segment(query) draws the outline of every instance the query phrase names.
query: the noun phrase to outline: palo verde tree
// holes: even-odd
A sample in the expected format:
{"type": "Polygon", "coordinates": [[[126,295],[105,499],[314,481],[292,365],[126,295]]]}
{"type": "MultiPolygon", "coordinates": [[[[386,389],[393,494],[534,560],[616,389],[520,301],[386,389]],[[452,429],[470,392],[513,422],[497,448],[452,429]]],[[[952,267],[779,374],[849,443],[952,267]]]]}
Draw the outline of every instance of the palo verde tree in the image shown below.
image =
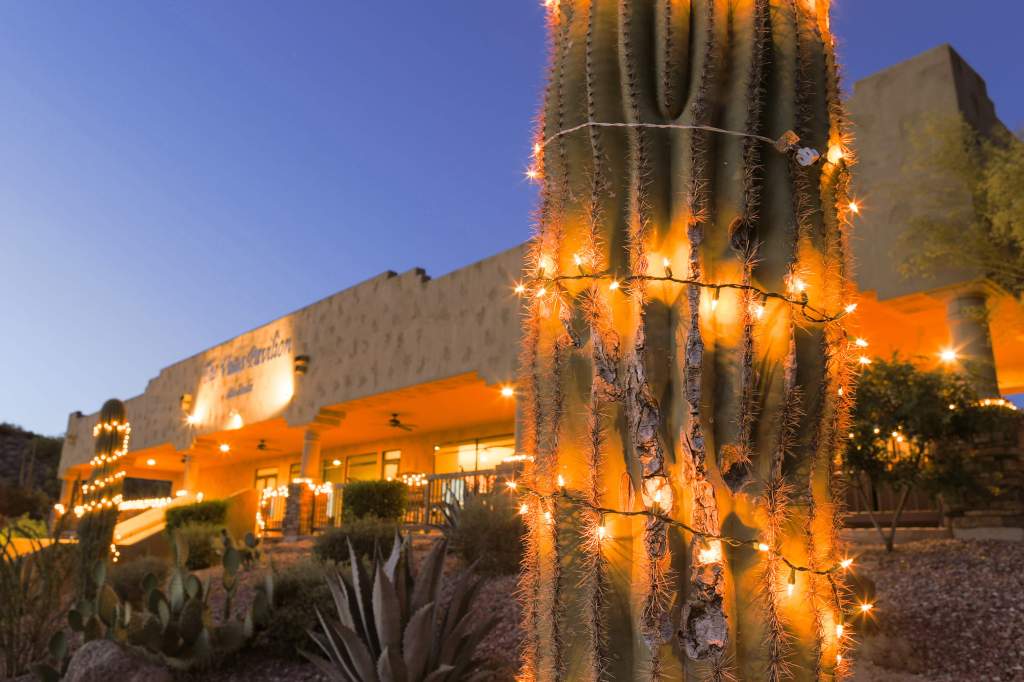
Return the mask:
{"type": "Polygon", "coordinates": [[[845,463],[855,492],[861,497],[872,521],[888,551],[892,551],[897,527],[908,497],[913,490],[920,488],[930,493],[950,496],[983,495],[982,483],[971,465],[969,454],[976,441],[1008,433],[1015,435],[1019,424],[1018,414],[1000,399],[980,400],[964,376],[940,370],[925,370],[904,359],[895,357],[890,360],[876,359],[858,378],[858,397],[846,443],[845,463]],[[874,511],[867,487],[868,482],[874,490],[884,483],[895,491],[897,498],[888,529],[884,531],[874,511]]]}
{"type": "Polygon", "coordinates": [[[529,176],[541,182],[538,228],[518,290],[526,303],[520,381],[520,451],[531,464],[515,483],[528,527],[520,587],[525,635],[521,678],[525,680],[720,680],[841,679],[849,674],[849,623],[843,586],[836,465],[847,431],[852,365],[843,319],[855,310],[849,274],[850,159],[826,0],[547,0],[552,63],[529,176]]]}
{"type": "Polygon", "coordinates": [[[81,485],[81,504],[75,506],[74,511],[79,518],[77,529],[79,551],[80,581],[81,596],[85,599],[91,599],[99,587],[94,579],[96,563],[107,560],[112,554],[116,557],[113,536],[122,499],[121,492],[125,471],[116,464],[127,452],[131,429],[126,414],[125,406],[120,400],[112,399],[104,402],[93,430],[94,442],[94,457],[89,461],[92,468],[89,480],[81,485]]]}

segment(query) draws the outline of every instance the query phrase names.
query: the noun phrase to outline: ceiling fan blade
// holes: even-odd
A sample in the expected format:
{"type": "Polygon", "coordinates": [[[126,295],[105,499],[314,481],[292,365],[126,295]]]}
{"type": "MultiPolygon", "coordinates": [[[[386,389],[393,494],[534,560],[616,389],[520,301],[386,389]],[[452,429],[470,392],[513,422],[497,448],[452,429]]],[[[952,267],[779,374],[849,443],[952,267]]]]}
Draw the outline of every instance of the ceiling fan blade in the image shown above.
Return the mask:
{"type": "Polygon", "coordinates": [[[411,431],[414,429],[414,425],[402,424],[397,424],[396,427],[407,431],[411,431]]]}

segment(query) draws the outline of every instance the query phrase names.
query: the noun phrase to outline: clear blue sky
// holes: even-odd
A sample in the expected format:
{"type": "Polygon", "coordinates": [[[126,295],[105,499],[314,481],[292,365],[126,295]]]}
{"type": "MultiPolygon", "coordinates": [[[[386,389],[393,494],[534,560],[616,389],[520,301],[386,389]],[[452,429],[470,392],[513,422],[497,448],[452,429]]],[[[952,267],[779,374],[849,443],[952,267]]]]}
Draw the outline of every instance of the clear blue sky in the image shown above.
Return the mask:
{"type": "MultiPolygon", "coordinates": [[[[108,0],[100,3],[7,2],[0,11],[0,418],[50,435],[62,432],[70,410],[95,411],[106,397],[138,395],[161,367],[385,270],[422,266],[436,276],[527,239],[534,192],[522,177],[543,76],[544,40],[540,0],[399,0],[395,2],[148,2],[108,0]]],[[[1024,8],[1017,0],[987,0],[984,13],[962,0],[836,0],[833,27],[842,38],[847,80],[853,80],[938,44],[950,41],[986,79],[1001,118],[1013,129],[1024,125],[1019,34],[1024,8]]]]}

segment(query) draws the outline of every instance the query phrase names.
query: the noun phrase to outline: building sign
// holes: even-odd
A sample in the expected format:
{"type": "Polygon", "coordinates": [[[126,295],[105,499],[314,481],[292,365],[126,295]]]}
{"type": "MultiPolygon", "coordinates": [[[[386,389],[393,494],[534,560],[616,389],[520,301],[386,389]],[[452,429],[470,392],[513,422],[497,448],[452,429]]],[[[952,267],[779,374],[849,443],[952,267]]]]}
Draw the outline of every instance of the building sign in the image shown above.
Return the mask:
{"type": "Polygon", "coordinates": [[[226,378],[248,369],[256,367],[284,355],[290,356],[292,352],[292,338],[282,339],[279,332],[275,331],[273,338],[268,345],[264,346],[253,345],[245,352],[235,355],[231,355],[219,360],[208,360],[203,367],[200,383],[211,381],[219,377],[226,378]]]}

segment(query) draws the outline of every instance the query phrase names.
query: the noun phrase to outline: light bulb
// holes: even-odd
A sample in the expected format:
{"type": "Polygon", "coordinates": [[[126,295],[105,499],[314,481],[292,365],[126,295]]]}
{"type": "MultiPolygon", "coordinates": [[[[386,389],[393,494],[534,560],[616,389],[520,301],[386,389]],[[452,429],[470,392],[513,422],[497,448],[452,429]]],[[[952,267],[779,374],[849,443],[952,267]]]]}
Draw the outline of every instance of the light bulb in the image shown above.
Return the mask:
{"type": "Polygon", "coordinates": [[[855,341],[855,345],[859,347],[864,348],[868,347],[869,344],[867,340],[863,338],[857,338],[855,341]]]}
{"type": "Polygon", "coordinates": [[[855,214],[859,214],[860,208],[856,201],[849,201],[848,207],[851,213],[855,214]]]}
{"type": "Polygon", "coordinates": [[[858,305],[857,303],[852,303],[847,305],[844,309],[846,314],[851,314],[857,309],[858,305]]]}
{"type": "Polygon", "coordinates": [[[770,548],[768,544],[764,543],[758,543],[757,547],[758,551],[763,552],[768,552],[770,548]]]}
{"type": "Polygon", "coordinates": [[[218,446],[221,453],[228,453],[231,449],[230,445],[226,443],[223,443],[218,446]]]}
{"type": "Polygon", "coordinates": [[[872,361],[869,357],[861,355],[858,359],[859,364],[864,365],[870,365],[872,361]]]}
{"type": "Polygon", "coordinates": [[[560,473],[557,477],[557,483],[558,487],[563,488],[565,487],[565,480],[564,478],[560,473]]]}
{"type": "Polygon", "coordinates": [[[861,603],[859,606],[861,613],[867,613],[874,608],[874,605],[870,603],[861,603]]]}
{"type": "Polygon", "coordinates": [[[852,564],[853,563],[853,559],[849,558],[845,558],[840,562],[840,566],[844,569],[848,569],[852,564]]]}
{"type": "Polygon", "coordinates": [[[618,289],[620,285],[618,281],[619,280],[614,280],[610,283],[609,288],[611,290],[616,290],[618,289]]]}
{"type": "Polygon", "coordinates": [[[598,538],[602,540],[607,537],[607,530],[605,526],[599,526],[597,529],[597,534],[598,538]]]}
{"type": "Polygon", "coordinates": [[[514,481],[509,480],[511,481],[506,481],[506,486],[511,490],[516,490],[517,488],[517,483],[514,481]]]}
{"type": "Polygon", "coordinates": [[[947,363],[951,363],[957,360],[957,354],[955,350],[951,348],[946,348],[948,349],[943,349],[940,353],[940,358],[943,362],[947,363]]]}
{"type": "Polygon", "coordinates": [[[827,159],[829,163],[836,164],[844,158],[845,155],[841,145],[835,144],[829,147],[827,154],[827,159]]]}
{"type": "Polygon", "coordinates": [[[500,392],[502,396],[507,398],[514,396],[514,387],[506,385],[502,387],[500,392]]]}

